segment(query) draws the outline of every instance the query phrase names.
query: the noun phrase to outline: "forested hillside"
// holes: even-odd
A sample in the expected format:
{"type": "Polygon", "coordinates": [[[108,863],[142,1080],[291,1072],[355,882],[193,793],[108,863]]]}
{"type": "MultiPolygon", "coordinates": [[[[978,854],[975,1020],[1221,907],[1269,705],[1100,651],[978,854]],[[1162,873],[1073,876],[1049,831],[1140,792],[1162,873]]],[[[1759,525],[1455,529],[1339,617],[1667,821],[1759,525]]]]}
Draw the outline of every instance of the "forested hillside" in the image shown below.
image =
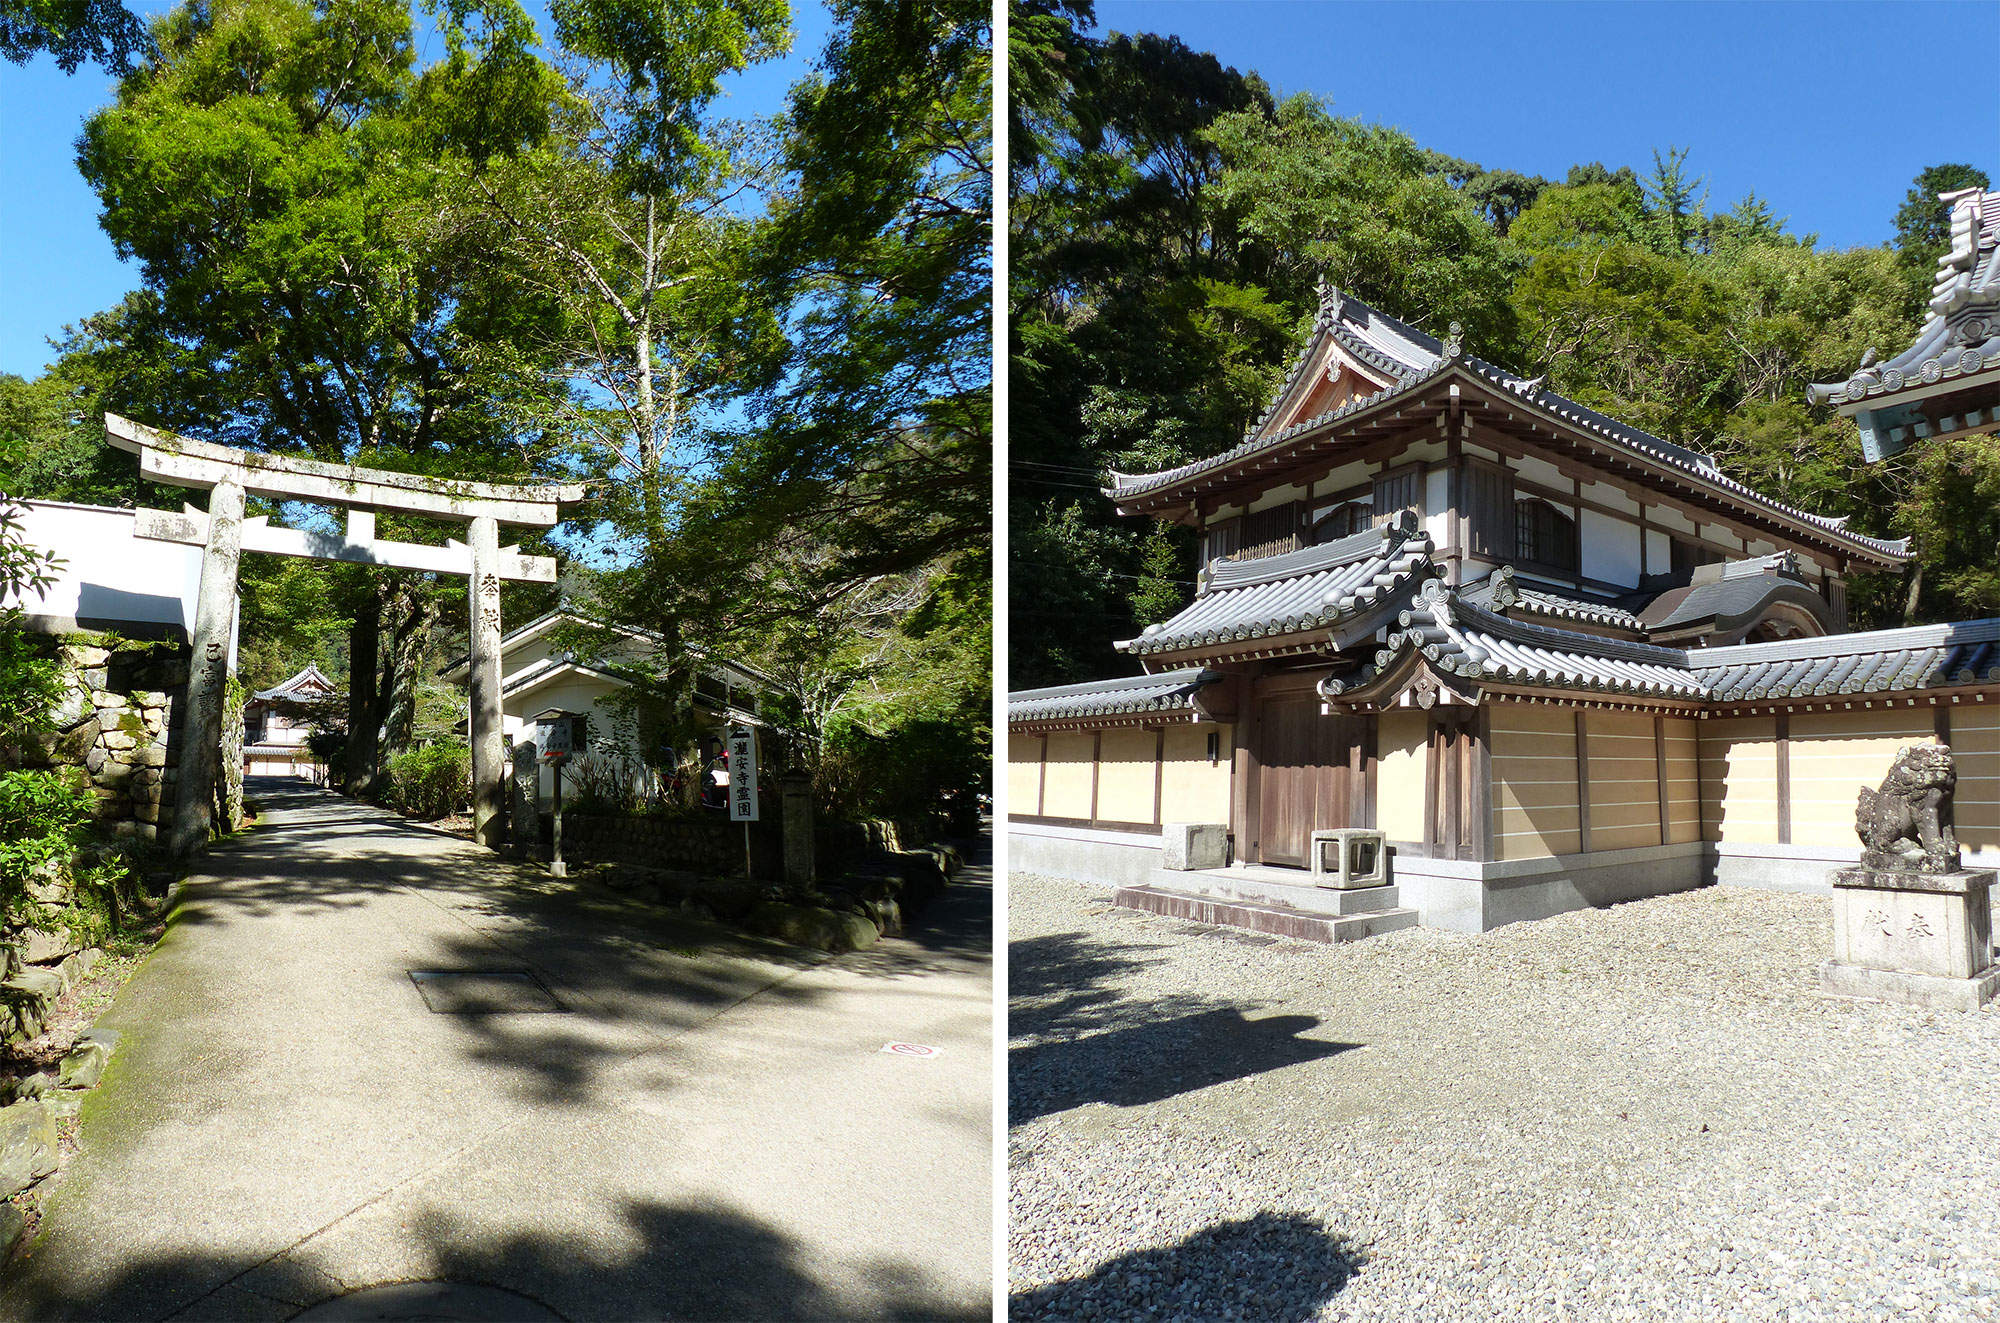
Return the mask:
{"type": "Polygon", "coordinates": [[[1277,102],[1259,78],[1160,35],[1089,35],[1090,7],[1060,0],[1018,0],[1012,25],[1010,512],[1012,536],[1010,688],[1133,672],[1110,644],[1179,609],[1194,588],[1192,531],[1117,516],[1098,491],[1103,470],[1150,471],[1227,449],[1252,423],[1311,323],[1321,279],[1435,335],[1461,321],[1469,351],[1672,441],[1717,455],[1727,472],[1805,510],[1849,516],[1858,531],[1915,538],[1919,559],[1910,575],[1857,575],[1849,599],[1857,628],[2000,613],[2000,442],[1991,437],[1918,445],[1887,463],[1864,468],[1854,426],[1805,400],[1806,383],[1844,378],[1870,346],[1891,355],[1915,335],[1946,229],[1937,192],[1991,181],[1970,164],[1934,164],[1917,174],[1884,246],[1823,252],[1754,194],[1725,204],[1707,197],[1697,160],[1667,143],[1641,163],[1579,162],[1557,181],[1445,157],[1393,129],[1338,115],[1308,95],[1277,102]]]}

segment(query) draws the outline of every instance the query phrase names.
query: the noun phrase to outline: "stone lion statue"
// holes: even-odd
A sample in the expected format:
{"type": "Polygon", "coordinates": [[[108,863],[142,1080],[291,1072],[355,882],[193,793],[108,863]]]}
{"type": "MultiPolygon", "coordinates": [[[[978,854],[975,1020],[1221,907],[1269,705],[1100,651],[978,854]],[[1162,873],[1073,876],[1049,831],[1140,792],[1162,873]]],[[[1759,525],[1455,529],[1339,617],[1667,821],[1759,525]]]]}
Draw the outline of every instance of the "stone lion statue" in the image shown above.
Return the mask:
{"type": "Polygon", "coordinates": [[[1959,850],[1952,824],[1952,804],[1956,778],[1951,750],[1946,746],[1923,744],[1902,747],[1879,789],[1860,788],[1855,828],[1864,846],[1861,863],[1866,867],[1896,872],[1947,873],[1960,868],[1959,850]]]}

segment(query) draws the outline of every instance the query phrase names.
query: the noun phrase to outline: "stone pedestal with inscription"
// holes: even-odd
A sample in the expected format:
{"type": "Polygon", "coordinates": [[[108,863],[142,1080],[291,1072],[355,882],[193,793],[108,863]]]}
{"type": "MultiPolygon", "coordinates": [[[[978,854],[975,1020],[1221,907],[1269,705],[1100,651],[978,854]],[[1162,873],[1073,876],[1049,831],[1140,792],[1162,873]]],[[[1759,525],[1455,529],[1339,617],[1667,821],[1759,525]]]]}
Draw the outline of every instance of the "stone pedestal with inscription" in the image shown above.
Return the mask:
{"type": "Polygon", "coordinates": [[[1819,967],[1822,991],[1942,1009],[1975,1010],[2000,992],[2000,964],[1994,963],[1990,894],[1997,871],[1902,872],[1862,867],[1834,871],[1834,958],[1819,967]]]}

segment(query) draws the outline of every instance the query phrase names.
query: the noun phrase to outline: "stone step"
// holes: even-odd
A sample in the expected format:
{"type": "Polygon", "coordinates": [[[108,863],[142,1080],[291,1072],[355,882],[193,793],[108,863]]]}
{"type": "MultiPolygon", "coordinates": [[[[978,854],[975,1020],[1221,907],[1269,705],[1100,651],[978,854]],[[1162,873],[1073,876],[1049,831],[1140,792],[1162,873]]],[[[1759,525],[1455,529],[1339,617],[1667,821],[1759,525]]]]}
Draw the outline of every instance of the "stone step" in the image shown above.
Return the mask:
{"type": "Polygon", "coordinates": [[[1346,915],[1312,912],[1281,906],[1223,899],[1149,886],[1121,888],[1114,893],[1114,905],[1202,923],[1234,927],[1298,940],[1328,943],[1358,940],[1365,937],[1415,927],[1419,923],[1416,910],[1404,907],[1346,915]]]}
{"type": "Polygon", "coordinates": [[[1400,905],[1398,889],[1393,885],[1348,889],[1320,887],[1310,883],[1308,874],[1295,870],[1229,868],[1197,871],[1153,870],[1147,885],[1161,890],[1199,895],[1218,900],[1293,909],[1311,913],[1341,916],[1391,910],[1400,905]]]}

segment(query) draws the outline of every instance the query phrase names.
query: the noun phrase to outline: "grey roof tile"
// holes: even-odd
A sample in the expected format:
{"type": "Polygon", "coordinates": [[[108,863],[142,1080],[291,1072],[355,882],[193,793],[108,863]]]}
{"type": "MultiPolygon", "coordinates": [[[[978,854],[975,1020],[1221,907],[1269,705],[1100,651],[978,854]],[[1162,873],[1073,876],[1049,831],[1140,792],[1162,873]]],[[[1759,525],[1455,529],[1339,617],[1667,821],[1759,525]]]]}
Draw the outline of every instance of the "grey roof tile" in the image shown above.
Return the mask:
{"type": "Polygon", "coordinates": [[[1146,655],[1294,634],[1323,628],[1384,602],[1407,585],[1437,570],[1429,558],[1432,548],[1427,536],[1418,529],[1413,515],[1402,520],[1299,552],[1239,561],[1220,560],[1211,565],[1203,592],[1187,607],[1167,621],[1152,625],[1138,638],[1117,642],[1119,650],[1146,655]]]}
{"type": "Polygon", "coordinates": [[[1218,673],[1197,667],[1146,675],[1008,693],[1008,717],[1011,722],[1049,721],[1088,717],[1186,710],[1192,708],[1192,696],[1198,689],[1223,677],[1218,673]]]}

